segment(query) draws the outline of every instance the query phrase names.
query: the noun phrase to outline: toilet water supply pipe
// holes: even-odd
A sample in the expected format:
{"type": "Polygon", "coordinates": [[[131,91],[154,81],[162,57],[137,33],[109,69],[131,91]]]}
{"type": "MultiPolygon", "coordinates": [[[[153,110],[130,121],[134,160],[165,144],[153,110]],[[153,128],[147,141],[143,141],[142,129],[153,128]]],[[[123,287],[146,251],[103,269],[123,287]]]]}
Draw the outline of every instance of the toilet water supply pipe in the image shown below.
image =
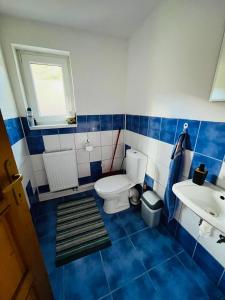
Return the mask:
{"type": "Polygon", "coordinates": [[[113,165],[116,152],[117,148],[120,135],[121,131],[121,129],[120,127],[118,133],[115,146],[114,150],[111,164],[110,169],[109,173],[110,172],[112,172],[113,165]]]}

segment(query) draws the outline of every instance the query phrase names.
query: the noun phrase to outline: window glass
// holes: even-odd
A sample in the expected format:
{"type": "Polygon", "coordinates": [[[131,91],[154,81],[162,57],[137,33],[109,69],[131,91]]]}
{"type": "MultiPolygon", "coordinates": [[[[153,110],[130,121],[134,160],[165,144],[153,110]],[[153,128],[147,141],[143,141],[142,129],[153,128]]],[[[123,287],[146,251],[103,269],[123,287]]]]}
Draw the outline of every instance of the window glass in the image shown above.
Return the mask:
{"type": "Polygon", "coordinates": [[[41,117],[52,116],[59,116],[66,115],[67,112],[64,86],[63,77],[62,66],[44,64],[30,63],[30,65],[34,86],[39,114],[41,117]]]}

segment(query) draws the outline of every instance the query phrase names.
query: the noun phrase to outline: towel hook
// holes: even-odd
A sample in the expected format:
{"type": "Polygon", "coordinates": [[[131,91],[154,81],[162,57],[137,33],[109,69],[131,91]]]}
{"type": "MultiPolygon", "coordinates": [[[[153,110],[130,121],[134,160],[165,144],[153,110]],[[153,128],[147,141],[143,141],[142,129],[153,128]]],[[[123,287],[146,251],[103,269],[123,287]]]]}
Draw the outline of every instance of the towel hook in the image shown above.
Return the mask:
{"type": "Polygon", "coordinates": [[[183,128],[185,130],[187,130],[188,126],[188,123],[184,123],[183,128]]]}

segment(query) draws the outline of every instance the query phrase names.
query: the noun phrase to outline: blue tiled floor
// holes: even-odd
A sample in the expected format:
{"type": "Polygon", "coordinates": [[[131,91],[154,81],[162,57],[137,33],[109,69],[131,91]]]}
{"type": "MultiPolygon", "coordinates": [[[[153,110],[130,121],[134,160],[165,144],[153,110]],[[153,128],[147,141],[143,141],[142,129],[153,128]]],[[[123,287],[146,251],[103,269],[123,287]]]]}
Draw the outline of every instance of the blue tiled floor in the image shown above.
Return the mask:
{"type": "Polygon", "coordinates": [[[148,228],[144,223],[141,218],[139,210],[133,207],[128,210],[112,215],[108,215],[103,211],[102,200],[95,195],[97,204],[101,213],[112,242],[112,246],[67,264],[58,268],[55,267],[55,237],[56,203],[66,200],[62,198],[52,201],[40,204],[39,210],[39,215],[36,221],[36,228],[49,277],[54,294],[54,299],[59,300],[140,300],[159,300],[163,299],[172,300],[184,300],[188,299],[197,300],[224,300],[225,298],[221,292],[215,285],[202,271],[188,254],[183,250],[181,245],[172,237],[167,229],[162,225],[154,229],[148,228]]]}

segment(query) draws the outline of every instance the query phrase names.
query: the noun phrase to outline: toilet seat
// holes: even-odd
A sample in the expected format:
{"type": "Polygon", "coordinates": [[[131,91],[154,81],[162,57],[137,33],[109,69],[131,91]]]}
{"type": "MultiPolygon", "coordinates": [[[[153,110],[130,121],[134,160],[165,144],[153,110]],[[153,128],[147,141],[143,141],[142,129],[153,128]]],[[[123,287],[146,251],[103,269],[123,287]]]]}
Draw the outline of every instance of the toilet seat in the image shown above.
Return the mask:
{"type": "Polygon", "coordinates": [[[97,192],[106,194],[119,193],[125,190],[127,190],[134,186],[135,184],[126,176],[128,175],[114,175],[112,176],[106,177],[99,180],[95,183],[95,186],[94,186],[97,192]]]}

